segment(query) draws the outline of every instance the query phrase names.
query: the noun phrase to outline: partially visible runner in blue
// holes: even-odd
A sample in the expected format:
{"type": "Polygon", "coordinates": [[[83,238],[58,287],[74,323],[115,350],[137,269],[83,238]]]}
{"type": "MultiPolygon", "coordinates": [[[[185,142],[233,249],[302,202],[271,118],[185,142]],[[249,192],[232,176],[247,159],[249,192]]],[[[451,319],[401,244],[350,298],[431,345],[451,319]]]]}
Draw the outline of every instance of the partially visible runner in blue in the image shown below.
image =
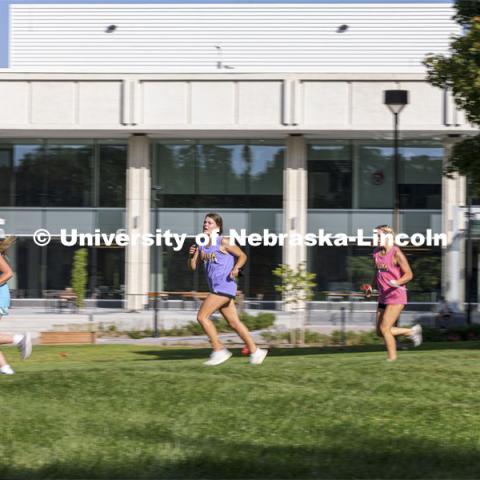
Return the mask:
{"type": "MultiPolygon", "coordinates": [[[[6,251],[14,242],[16,238],[13,235],[0,241],[0,319],[4,316],[9,314],[10,300],[10,293],[7,281],[13,277],[13,272],[5,257],[6,251]]],[[[22,360],[28,358],[31,354],[32,347],[30,333],[12,335],[0,333],[0,344],[15,345],[19,348],[22,360]]],[[[15,373],[11,366],[8,363],[4,355],[0,351],[0,374],[11,375],[15,373]]]]}
{"type": "Polygon", "coordinates": [[[190,256],[188,266],[192,271],[196,270],[199,260],[203,262],[209,287],[209,294],[202,304],[197,315],[197,319],[210,340],[213,351],[205,365],[210,366],[218,365],[228,360],[233,355],[219,340],[217,329],[209,317],[218,310],[229,324],[238,334],[245,343],[250,353],[250,364],[262,364],[269,351],[257,347],[247,328],[240,320],[234,301],[237,291],[237,279],[241,269],[247,261],[247,256],[238,246],[230,244],[226,238],[222,237],[223,221],[222,217],[215,213],[208,213],[204,218],[203,230],[210,238],[209,244],[205,246],[191,245],[189,252],[190,256]]]}

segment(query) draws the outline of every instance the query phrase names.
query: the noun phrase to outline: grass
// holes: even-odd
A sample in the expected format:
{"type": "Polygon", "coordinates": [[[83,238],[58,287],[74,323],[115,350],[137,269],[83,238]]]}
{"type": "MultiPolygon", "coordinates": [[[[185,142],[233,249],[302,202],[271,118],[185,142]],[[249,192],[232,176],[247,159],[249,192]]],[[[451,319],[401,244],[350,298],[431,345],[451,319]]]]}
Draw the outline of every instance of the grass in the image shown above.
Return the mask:
{"type": "Polygon", "coordinates": [[[124,479],[203,478],[207,479],[414,478],[456,479],[480,477],[480,418],[478,414],[480,374],[480,342],[438,343],[414,351],[402,352],[396,364],[385,363],[385,353],[376,346],[348,349],[275,349],[262,367],[249,366],[239,353],[224,365],[209,369],[201,365],[209,351],[194,349],[162,349],[134,346],[37,347],[32,358],[25,362],[16,361],[16,351],[5,349],[18,375],[0,377],[1,414],[0,479],[124,479]]]}

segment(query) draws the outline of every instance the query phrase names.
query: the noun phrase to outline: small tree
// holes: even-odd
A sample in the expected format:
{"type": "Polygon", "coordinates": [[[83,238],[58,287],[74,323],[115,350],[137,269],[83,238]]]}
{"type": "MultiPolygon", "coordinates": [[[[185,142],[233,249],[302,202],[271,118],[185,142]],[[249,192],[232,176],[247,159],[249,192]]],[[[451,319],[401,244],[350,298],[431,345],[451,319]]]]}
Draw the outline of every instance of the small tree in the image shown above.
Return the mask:
{"type": "MultiPolygon", "coordinates": [[[[281,264],[273,270],[273,274],[281,279],[281,283],[275,286],[275,290],[282,294],[282,300],[287,305],[292,305],[294,310],[300,316],[301,324],[302,340],[304,332],[305,303],[313,298],[313,288],[317,285],[314,281],[316,274],[311,273],[306,270],[305,262],[301,262],[295,270],[288,265],[281,264]]],[[[295,344],[295,331],[291,328],[291,342],[295,344]]]]}
{"type": "Polygon", "coordinates": [[[82,307],[84,304],[84,299],[86,294],[87,280],[88,282],[87,266],[88,252],[86,248],[82,248],[75,251],[74,255],[72,271],[71,278],[71,284],[73,289],[77,296],[76,303],[77,307],[82,307]]]}
{"type": "Polygon", "coordinates": [[[456,11],[454,18],[457,22],[464,26],[468,26],[475,17],[480,16],[480,3],[476,0],[456,0],[454,7],[455,7],[456,11]]]}

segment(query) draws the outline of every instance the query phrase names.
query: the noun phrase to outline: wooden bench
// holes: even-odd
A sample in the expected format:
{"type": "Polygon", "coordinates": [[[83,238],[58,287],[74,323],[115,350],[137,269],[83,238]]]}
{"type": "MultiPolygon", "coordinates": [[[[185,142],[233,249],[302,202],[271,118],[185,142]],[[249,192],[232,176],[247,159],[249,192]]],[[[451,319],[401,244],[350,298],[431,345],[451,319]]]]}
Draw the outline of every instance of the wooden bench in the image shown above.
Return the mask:
{"type": "MultiPolygon", "coordinates": [[[[211,292],[186,291],[182,291],[174,292],[170,291],[168,292],[148,292],[149,303],[156,298],[160,298],[162,300],[168,300],[170,296],[174,296],[181,297],[182,302],[189,299],[198,302],[204,300],[211,292]]],[[[239,290],[237,293],[237,298],[236,302],[239,306],[240,310],[243,310],[244,301],[244,297],[243,292],[239,290]]]]}
{"type": "Polygon", "coordinates": [[[335,300],[344,301],[348,301],[353,299],[357,299],[362,300],[364,299],[368,301],[369,298],[378,297],[378,292],[374,292],[367,298],[364,293],[353,292],[343,291],[323,291],[319,293],[325,294],[326,298],[326,301],[337,301],[335,300]]]}
{"type": "Polygon", "coordinates": [[[198,299],[202,300],[206,298],[209,294],[209,292],[185,291],[180,291],[176,292],[172,291],[166,292],[149,292],[148,295],[149,299],[153,299],[156,297],[162,299],[167,299],[171,296],[177,296],[188,299],[198,299]]]}
{"type": "Polygon", "coordinates": [[[52,307],[53,311],[57,311],[61,312],[65,308],[69,307],[72,312],[77,310],[76,302],[78,297],[71,287],[68,287],[63,290],[45,290],[43,293],[43,297],[46,301],[47,311],[49,306],[52,307]]]}
{"type": "Polygon", "coordinates": [[[96,344],[96,332],[40,332],[40,344],[48,345],[57,344],[96,344]]]}

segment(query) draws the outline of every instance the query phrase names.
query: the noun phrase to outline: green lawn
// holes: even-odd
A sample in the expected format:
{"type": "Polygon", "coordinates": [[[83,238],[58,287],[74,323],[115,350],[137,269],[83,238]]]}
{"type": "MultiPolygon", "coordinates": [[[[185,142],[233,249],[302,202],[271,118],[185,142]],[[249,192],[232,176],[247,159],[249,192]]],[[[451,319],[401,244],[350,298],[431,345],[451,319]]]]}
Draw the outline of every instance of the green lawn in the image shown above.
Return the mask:
{"type": "Polygon", "coordinates": [[[385,352],[374,349],[347,351],[319,349],[275,350],[262,367],[250,366],[237,350],[235,357],[222,366],[207,369],[202,364],[208,352],[204,350],[127,346],[37,347],[31,359],[21,363],[13,349],[5,349],[18,375],[0,377],[1,412],[0,479],[64,478],[68,479],[209,478],[480,478],[480,342],[458,342],[433,346],[401,353],[396,365],[385,362],[385,352]]]}

